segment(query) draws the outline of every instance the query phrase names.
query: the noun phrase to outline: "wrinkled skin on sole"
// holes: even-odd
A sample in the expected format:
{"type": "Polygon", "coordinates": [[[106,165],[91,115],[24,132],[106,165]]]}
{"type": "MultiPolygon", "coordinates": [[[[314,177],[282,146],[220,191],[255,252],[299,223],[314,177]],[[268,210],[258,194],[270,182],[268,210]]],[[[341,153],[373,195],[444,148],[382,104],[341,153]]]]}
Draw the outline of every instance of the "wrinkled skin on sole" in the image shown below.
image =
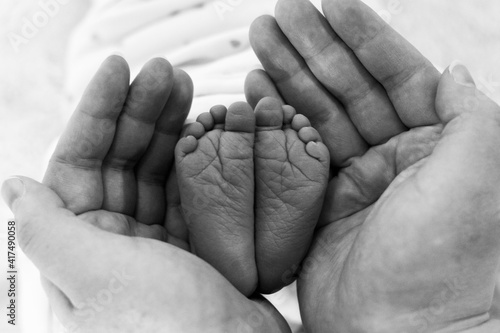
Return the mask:
{"type": "Polygon", "coordinates": [[[297,268],[308,250],[319,215],[328,179],[329,157],[327,148],[321,142],[320,136],[304,116],[296,115],[292,107],[283,107],[279,100],[265,98],[256,108],[255,114],[247,103],[237,103],[228,108],[217,106],[200,116],[196,122],[188,127],[176,150],[178,179],[184,213],[190,233],[190,241],[193,251],[215,267],[243,293],[249,295],[258,288],[260,292],[271,293],[292,282],[297,268]]]}

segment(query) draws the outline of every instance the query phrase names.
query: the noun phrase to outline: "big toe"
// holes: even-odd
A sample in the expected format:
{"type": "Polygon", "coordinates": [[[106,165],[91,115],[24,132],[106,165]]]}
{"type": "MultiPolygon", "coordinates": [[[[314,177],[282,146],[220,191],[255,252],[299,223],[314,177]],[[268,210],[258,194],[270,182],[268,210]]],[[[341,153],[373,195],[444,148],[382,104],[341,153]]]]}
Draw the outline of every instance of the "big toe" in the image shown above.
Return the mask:
{"type": "Polygon", "coordinates": [[[255,109],[256,123],[258,130],[272,130],[281,129],[283,124],[284,116],[283,107],[281,102],[277,99],[269,97],[266,97],[259,101],[255,109]]]}
{"type": "Polygon", "coordinates": [[[236,102],[229,107],[226,115],[225,124],[225,131],[237,132],[252,133],[255,131],[255,116],[253,110],[249,104],[245,102],[236,102]]]}

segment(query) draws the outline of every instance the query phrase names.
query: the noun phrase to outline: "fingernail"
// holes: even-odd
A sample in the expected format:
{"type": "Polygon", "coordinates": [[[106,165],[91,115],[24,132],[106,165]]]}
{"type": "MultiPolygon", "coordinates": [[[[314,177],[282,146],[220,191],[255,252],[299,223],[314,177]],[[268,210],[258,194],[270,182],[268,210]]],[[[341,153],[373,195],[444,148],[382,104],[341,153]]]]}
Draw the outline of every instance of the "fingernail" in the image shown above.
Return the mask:
{"type": "Polygon", "coordinates": [[[454,61],[453,61],[449,68],[449,70],[453,77],[455,82],[461,85],[469,87],[476,87],[474,80],[472,76],[468,70],[460,61],[456,60],[454,61]]]}
{"type": "Polygon", "coordinates": [[[1,192],[2,197],[5,203],[12,209],[15,201],[23,197],[26,191],[24,182],[20,178],[16,177],[11,177],[4,181],[2,185],[1,192]]]}

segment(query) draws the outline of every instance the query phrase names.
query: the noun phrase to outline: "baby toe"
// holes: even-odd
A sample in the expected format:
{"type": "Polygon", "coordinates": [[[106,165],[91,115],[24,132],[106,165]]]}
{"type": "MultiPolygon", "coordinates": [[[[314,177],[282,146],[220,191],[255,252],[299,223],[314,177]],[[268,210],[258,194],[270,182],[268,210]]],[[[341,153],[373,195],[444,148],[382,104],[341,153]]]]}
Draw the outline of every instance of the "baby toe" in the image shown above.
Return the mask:
{"type": "Polygon", "coordinates": [[[305,143],[314,142],[321,142],[321,138],[320,135],[317,130],[312,127],[303,127],[298,131],[298,135],[301,140],[305,143]]]}
{"type": "Polygon", "coordinates": [[[214,128],[215,124],[215,122],[214,118],[211,113],[207,112],[203,112],[205,113],[200,114],[197,119],[196,121],[202,124],[205,130],[206,131],[210,131],[214,128]]]}
{"type": "Polygon", "coordinates": [[[283,110],[284,118],[283,122],[285,125],[289,125],[291,124],[293,119],[296,115],[296,109],[289,105],[285,105],[284,107],[283,105],[283,110]]]}
{"type": "Polygon", "coordinates": [[[311,127],[311,124],[307,117],[301,114],[298,114],[293,117],[291,128],[298,132],[299,131],[303,128],[306,127],[311,127]]]}
{"type": "Polygon", "coordinates": [[[213,106],[210,110],[210,114],[212,115],[214,122],[214,129],[224,129],[224,125],[228,109],[223,105],[215,105],[217,106],[213,106]]]}
{"type": "Polygon", "coordinates": [[[329,153],[328,148],[323,144],[324,143],[311,141],[312,142],[307,143],[305,150],[312,157],[313,157],[322,162],[328,162],[329,160],[329,153]]]}
{"type": "Polygon", "coordinates": [[[190,135],[186,137],[179,140],[176,147],[176,155],[181,158],[182,158],[191,153],[195,151],[198,145],[198,141],[195,137],[190,135]]]}
{"type": "Polygon", "coordinates": [[[193,136],[194,138],[199,139],[206,133],[204,126],[200,123],[198,122],[197,122],[190,124],[186,129],[184,135],[185,137],[189,136],[193,136]]]}
{"type": "Polygon", "coordinates": [[[238,102],[231,105],[228,110],[226,115],[225,124],[225,131],[251,133],[255,132],[255,115],[252,108],[248,103],[244,102],[238,102]]]}
{"type": "Polygon", "coordinates": [[[270,97],[266,97],[259,101],[255,109],[255,113],[257,129],[258,131],[269,130],[277,130],[282,128],[284,117],[283,109],[282,104],[279,100],[270,97]]]}

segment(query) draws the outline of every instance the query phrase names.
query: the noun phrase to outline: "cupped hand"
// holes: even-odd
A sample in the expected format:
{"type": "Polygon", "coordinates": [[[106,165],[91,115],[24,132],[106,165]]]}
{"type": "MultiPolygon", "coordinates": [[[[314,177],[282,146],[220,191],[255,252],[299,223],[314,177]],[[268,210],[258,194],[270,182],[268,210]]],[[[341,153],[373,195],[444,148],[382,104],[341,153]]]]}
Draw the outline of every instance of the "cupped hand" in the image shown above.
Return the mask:
{"type": "Polygon", "coordinates": [[[270,304],[258,297],[247,299],[212,267],[183,249],[190,247],[181,215],[175,176],[170,176],[174,149],[192,100],[192,84],[186,73],[173,69],[164,59],[154,59],[147,64],[129,87],[129,70],[125,61],[118,57],[110,57],[103,64],[87,89],[52,157],[43,185],[24,177],[5,181],[2,194],[14,213],[18,225],[20,246],[41,272],[43,284],[55,312],[66,328],[73,332],[252,332],[259,331],[290,332],[286,322],[270,304]]]}
{"type": "Polygon", "coordinates": [[[409,332],[460,331],[475,328],[489,332],[498,323],[488,318],[500,253],[498,245],[500,184],[498,145],[500,141],[499,108],[475,89],[472,77],[462,65],[456,65],[442,76],[419,52],[359,0],[325,0],[323,4],[324,18],[307,0],[284,0],[277,2],[276,19],[267,16],[259,18],[251,28],[251,42],[265,69],[248,75],[246,93],[251,105],[266,95],[280,98],[310,118],[330,150],[331,164],[337,168],[331,180],[318,231],[299,278],[299,299],[306,330],[312,332],[409,332]]]}

